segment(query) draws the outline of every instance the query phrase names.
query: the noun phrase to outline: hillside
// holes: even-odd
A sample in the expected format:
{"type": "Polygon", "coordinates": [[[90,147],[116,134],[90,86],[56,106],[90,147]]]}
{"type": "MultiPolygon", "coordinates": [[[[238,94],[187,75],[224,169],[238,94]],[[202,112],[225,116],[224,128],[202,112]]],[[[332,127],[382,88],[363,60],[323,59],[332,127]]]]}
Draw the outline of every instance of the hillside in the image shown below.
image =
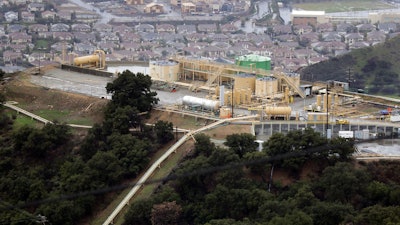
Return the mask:
{"type": "Polygon", "coordinates": [[[348,54],[331,59],[305,68],[300,72],[302,79],[312,81],[320,81],[333,80],[346,82],[350,82],[350,88],[357,89],[362,89],[371,94],[377,94],[391,96],[400,96],[400,87],[397,85],[399,81],[400,65],[397,63],[400,59],[400,53],[396,50],[400,48],[400,37],[395,37],[382,44],[371,47],[355,50],[348,54]]]}

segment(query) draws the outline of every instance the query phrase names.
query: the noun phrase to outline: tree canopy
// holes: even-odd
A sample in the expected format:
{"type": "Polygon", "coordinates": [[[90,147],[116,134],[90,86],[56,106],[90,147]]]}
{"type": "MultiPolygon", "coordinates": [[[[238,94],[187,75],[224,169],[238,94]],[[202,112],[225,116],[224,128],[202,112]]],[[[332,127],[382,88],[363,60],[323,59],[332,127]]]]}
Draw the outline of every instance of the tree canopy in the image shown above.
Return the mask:
{"type": "MultiPolygon", "coordinates": [[[[93,214],[94,205],[109,199],[99,195],[80,195],[80,194],[116,185],[126,179],[134,179],[148,163],[151,155],[159,146],[173,139],[172,129],[173,125],[163,121],[159,121],[155,129],[144,126],[143,120],[157,102],[156,93],[150,91],[151,79],[147,76],[124,71],[114,82],[107,85],[107,91],[113,94],[113,99],[107,104],[104,115],[104,121],[100,124],[96,124],[90,129],[85,137],[79,136],[68,126],[64,124],[47,124],[40,128],[26,126],[13,130],[12,125],[13,121],[4,111],[0,111],[0,224],[36,224],[35,215],[42,214],[52,224],[77,224],[82,218],[93,214]],[[49,198],[57,198],[61,196],[77,196],[70,199],[61,199],[27,207],[25,216],[14,210],[3,210],[6,203],[11,205],[35,202],[49,198]],[[157,136],[158,142],[151,141],[157,136]],[[143,129],[133,129],[139,127],[143,129]]],[[[154,205],[150,205],[148,210],[149,214],[154,205]]],[[[172,202],[176,199],[168,199],[164,202],[172,202]]],[[[163,212],[162,208],[157,208],[157,212],[163,212]]]]}
{"type": "Polygon", "coordinates": [[[151,110],[154,105],[158,103],[158,98],[156,98],[157,93],[150,90],[151,84],[152,84],[150,76],[139,73],[135,74],[128,70],[126,70],[123,72],[118,74],[118,78],[113,81],[112,83],[108,83],[106,87],[107,93],[112,93],[112,98],[111,102],[110,107],[114,108],[118,108],[128,106],[134,108],[140,112],[147,112],[151,110]]]}
{"type": "Polygon", "coordinates": [[[162,221],[162,213],[170,211],[166,204],[174,201],[173,209],[170,214],[164,216],[166,221],[175,221],[167,224],[205,224],[209,225],[238,224],[242,225],[253,224],[307,224],[326,225],[349,224],[396,224],[398,220],[397,212],[400,208],[398,202],[392,205],[398,194],[399,183],[385,180],[386,177],[390,177],[388,168],[397,168],[398,162],[389,164],[377,163],[368,170],[361,164],[356,165],[348,157],[351,152],[348,148],[350,144],[340,139],[327,143],[325,138],[311,130],[305,130],[280,134],[275,134],[265,143],[263,152],[254,151],[252,137],[248,135],[235,134],[229,137],[226,142],[228,148],[222,148],[215,146],[208,136],[203,134],[195,135],[196,143],[193,153],[177,166],[174,173],[178,179],[169,182],[159,188],[153,197],[133,204],[125,219],[124,224],[151,224],[156,221],[162,221]],[[252,160],[266,159],[272,156],[278,156],[292,152],[305,152],[299,160],[295,156],[274,161],[280,174],[280,179],[287,180],[283,183],[279,180],[273,181],[274,185],[269,190],[268,185],[270,181],[265,174],[269,174],[272,168],[261,161],[260,165],[250,164],[251,171],[240,164],[252,160]],[[300,178],[301,171],[309,169],[313,167],[313,177],[300,178]],[[378,213],[383,214],[370,219],[369,213],[373,214],[378,213]],[[308,151],[319,147],[321,150],[309,154],[308,151]],[[236,165],[219,170],[221,165],[236,165]],[[380,181],[373,181],[373,176],[380,176],[380,181]],[[154,218],[156,210],[161,210],[159,214],[154,218]],[[338,155],[342,151],[346,158],[338,155]],[[168,196],[174,196],[172,201],[168,196]],[[340,150],[341,146],[347,150],[340,150]],[[180,221],[176,220],[178,214],[180,221]]]}

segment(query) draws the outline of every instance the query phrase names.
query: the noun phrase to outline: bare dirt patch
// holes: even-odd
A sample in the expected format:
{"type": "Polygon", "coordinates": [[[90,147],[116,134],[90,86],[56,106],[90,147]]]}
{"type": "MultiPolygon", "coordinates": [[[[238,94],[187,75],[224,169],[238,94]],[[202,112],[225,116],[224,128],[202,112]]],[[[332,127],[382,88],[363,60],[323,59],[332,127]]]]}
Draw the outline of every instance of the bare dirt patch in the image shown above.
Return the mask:
{"type": "Polygon", "coordinates": [[[60,122],[67,122],[70,120],[79,120],[80,117],[91,121],[95,123],[101,122],[103,118],[103,109],[107,103],[107,100],[78,94],[65,92],[57,90],[42,87],[32,84],[29,80],[29,74],[21,74],[15,76],[5,84],[2,91],[8,101],[13,101],[18,102],[18,106],[34,113],[40,110],[68,111],[68,112],[60,122]]]}
{"type": "MultiPolygon", "coordinates": [[[[174,127],[191,130],[195,130],[214,122],[216,121],[199,118],[196,118],[188,116],[182,116],[181,114],[164,112],[162,111],[154,110],[151,115],[151,118],[147,119],[147,123],[154,123],[160,120],[165,121],[172,122],[174,127]]],[[[214,139],[225,139],[227,135],[238,133],[251,133],[251,125],[240,125],[230,124],[228,125],[222,125],[213,129],[202,132],[214,139]]]]}
{"type": "Polygon", "coordinates": [[[205,131],[204,133],[208,135],[212,138],[217,139],[225,139],[225,137],[232,134],[245,133],[251,133],[251,126],[249,125],[239,125],[231,124],[229,125],[221,126],[211,130],[205,131]]]}

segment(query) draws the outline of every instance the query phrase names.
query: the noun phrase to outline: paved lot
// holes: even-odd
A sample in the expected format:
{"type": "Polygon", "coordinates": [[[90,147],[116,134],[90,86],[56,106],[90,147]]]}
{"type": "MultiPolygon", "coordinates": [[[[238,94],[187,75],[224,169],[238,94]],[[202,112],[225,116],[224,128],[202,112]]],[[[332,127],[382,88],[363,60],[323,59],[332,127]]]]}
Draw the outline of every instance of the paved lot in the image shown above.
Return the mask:
{"type": "MultiPolygon", "coordinates": [[[[76,72],[66,71],[59,69],[54,69],[45,72],[42,76],[31,76],[31,82],[38,85],[45,87],[64,91],[84,94],[89,96],[100,97],[111,99],[111,95],[106,93],[106,89],[105,88],[108,83],[113,81],[113,78],[109,77],[103,77],[97,76],[78,73],[76,72]]],[[[204,97],[208,94],[203,92],[199,93],[194,93],[184,88],[179,88],[177,92],[172,93],[168,91],[164,91],[156,90],[158,94],[157,96],[160,100],[159,104],[162,105],[181,104],[184,96],[188,95],[200,97],[204,97]]],[[[122,69],[118,71],[124,71],[122,69]]]]}

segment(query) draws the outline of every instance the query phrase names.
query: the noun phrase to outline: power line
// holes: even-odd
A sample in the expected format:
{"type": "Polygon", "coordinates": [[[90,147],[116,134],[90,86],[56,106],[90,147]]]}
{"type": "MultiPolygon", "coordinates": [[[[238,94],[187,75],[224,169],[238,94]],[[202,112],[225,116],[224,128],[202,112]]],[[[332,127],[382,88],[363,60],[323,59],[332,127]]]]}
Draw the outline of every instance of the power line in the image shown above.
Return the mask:
{"type": "Polygon", "coordinates": [[[264,157],[257,159],[246,161],[242,161],[219,166],[209,167],[200,168],[195,171],[186,173],[178,174],[171,174],[166,177],[158,179],[149,180],[141,183],[135,183],[120,185],[99,189],[87,191],[82,192],[62,195],[55,197],[33,201],[28,202],[14,206],[10,205],[3,207],[4,209],[13,210],[41,205],[42,204],[74,199],[81,197],[92,195],[98,195],[121,190],[139,185],[147,185],[157,183],[165,182],[193,176],[203,175],[220,171],[243,167],[244,166],[250,166],[259,164],[264,163],[269,163],[289,158],[304,156],[314,153],[322,152],[333,149],[336,146],[327,144],[325,145],[319,146],[309,149],[305,151],[297,151],[270,157],[264,157]]]}
{"type": "Polygon", "coordinates": [[[41,215],[40,214],[36,216],[24,210],[20,209],[20,207],[14,206],[11,204],[6,202],[1,199],[0,200],[0,204],[3,205],[4,208],[15,211],[28,217],[24,219],[23,218],[19,219],[3,220],[1,221],[0,219],[0,224],[9,224],[12,222],[19,222],[32,221],[38,223],[44,224],[48,221],[46,217],[41,215]]]}

